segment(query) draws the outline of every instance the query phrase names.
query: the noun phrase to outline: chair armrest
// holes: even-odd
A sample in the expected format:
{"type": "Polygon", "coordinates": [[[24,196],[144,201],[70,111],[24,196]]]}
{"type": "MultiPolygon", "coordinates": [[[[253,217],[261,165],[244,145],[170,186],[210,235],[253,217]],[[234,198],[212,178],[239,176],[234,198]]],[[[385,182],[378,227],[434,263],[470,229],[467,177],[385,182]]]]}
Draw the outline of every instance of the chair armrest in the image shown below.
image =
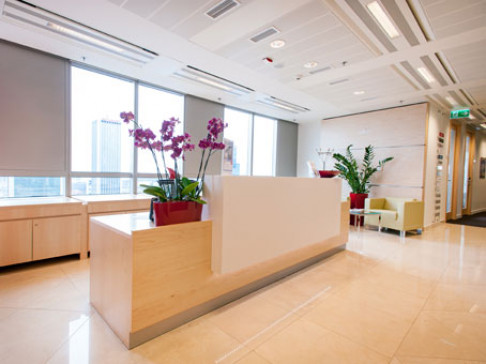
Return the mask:
{"type": "Polygon", "coordinates": [[[404,203],[404,209],[403,224],[406,226],[417,226],[421,229],[424,225],[424,201],[408,201],[404,203]]]}

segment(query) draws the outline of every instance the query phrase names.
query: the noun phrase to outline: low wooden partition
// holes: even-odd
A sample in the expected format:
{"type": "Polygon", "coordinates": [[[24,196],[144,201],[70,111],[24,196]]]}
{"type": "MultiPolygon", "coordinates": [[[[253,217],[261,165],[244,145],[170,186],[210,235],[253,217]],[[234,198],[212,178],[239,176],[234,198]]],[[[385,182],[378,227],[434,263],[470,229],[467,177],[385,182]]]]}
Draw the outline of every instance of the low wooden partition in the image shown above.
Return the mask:
{"type": "Polygon", "coordinates": [[[90,250],[89,241],[89,221],[90,217],[111,214],[134,213],[134,212],[149,211],[150,207],[151,196],[142,194],[135,195],[133,194],[118,194],[116,195],[94,195],[76,196],[75,199],[81,201],[85,208],[85,212],[84,216],[86,229],[82,231],[81,242],[81,258],[87,258],[87,254],[90,250]]]}
{"type": "Polygon", "coordinates": [[[73,254],[83,255],[82,235],[87,223],[85,211],[81,202],[71,198],[63,197],[45,197],[41,198],[24,198],[6,199],[0,201],[0,266],[22,263],[73,254]]]}
{"type": "Polygon", "coordinates": [[[90,296],[91,303],[128,348],[132,348],[184,323],[318,261],[344,248],[348,238],[349,202],[340,202],[335,212],[339,217],[339,232],[333,236],[272,258],[235,271],[223,274],[214,273],[211,267],[212,254],[212,222],[208,220],[199,222],[161,227],[155,227],[148,221],[146,213],[101,216],[90,218],[91,263],[90,296]]]}

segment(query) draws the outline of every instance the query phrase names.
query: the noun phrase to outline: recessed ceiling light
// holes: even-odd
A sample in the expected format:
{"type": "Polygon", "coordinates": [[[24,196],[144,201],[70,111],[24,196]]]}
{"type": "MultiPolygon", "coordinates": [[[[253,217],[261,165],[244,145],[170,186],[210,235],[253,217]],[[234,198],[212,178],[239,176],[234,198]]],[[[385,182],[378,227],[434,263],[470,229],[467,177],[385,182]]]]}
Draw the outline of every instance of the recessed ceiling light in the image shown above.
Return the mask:
{"type": "Polygon", "coordinates": [[[445,98],[451,105],[456,106],[458,105],[456,101],[450,96],[446,96],[445,98]]]}
{"type": "Polygon", "coordinates": [[[365,93],[365,91],[354,91],[353,94],[356,95],[361,95],[365,93]]]}
{"type": "Polygon", "coordinates": [[[435,81],[435,80],[428,70],[424,67],[418,67],[417,70],[425,80],[429,83],[431,83],[435,81]]]}
{"type": "Polygon", "coordinates": [[[315,68],[318,64],[319,63],[315,61],[311,61],[304,64],[305,69],[306,68],[315,68]]]}
{"type": "Polygon", "coordinates": [[[63,33],[67,35],[89,43],[105,48],[106,48],[119,53],[123,52],[123,49],[109,43],[96,38],[66,27],[50,22],[45,25],[49,28],[57,32],[63,33]]]}
{"type": "Polygon", "coordinates": [[[280,48],[284,46],[285,46],[286,42],[283,40],[275,40],[271,42],[270,45],[273,48],[280,48]]]}
{"type": "Polygon", "coordinates": [[[398,31],[391,20],[377,1],[374,1],[367,4],[368,9],[376,20],[391,39],[398,37],[400,35],[398,31]]]}

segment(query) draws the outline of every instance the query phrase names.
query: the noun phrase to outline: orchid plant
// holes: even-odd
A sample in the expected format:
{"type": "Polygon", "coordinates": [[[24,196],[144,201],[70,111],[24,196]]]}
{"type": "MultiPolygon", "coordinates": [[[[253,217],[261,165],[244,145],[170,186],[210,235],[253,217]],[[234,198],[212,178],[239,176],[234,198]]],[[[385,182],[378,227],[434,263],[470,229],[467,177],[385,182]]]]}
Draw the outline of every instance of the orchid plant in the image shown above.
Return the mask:
{"type": "Polygon", "coordinates": [[[134,137],[134,145],[139,148],[149,150],[154,158],[159,186],[141,185],[144,189],[144,193],[154,196],[161,202],[173,200],[192,201],[203,204],[205,203],[201,196],[207,169],[210,157],[218,151],[225,148],[225,144],[217,141],[219,136],[227,125],[220,118],[214,118],[208,121],[207,128],[208,132],[206,137],[200,140],[198,145],[202,152],[198,173],[196,181],[180,175],[179,163],[185,159],[185,153],[195,150],[195,145],[191,143],[191,137],[187,132],[180,135],[174,135],[176,127],[181,121],[175,117],[163,121],[160,131],[161,135],[160,141],[151,129],[144,129],[138,122],[132,112],[123,112],[119,115],[125,123],[134,123],[134,129],[129,130],[130,135],[134,137]],[[168,168],[166,161],[166,151],[174,161],[174,169],[168,168]],[[163,165],[163,172],[161,172],[157,158],[156,152],[160,152],[163,165]],[[173,179],[170,184],[165,182],[173,179]]]}

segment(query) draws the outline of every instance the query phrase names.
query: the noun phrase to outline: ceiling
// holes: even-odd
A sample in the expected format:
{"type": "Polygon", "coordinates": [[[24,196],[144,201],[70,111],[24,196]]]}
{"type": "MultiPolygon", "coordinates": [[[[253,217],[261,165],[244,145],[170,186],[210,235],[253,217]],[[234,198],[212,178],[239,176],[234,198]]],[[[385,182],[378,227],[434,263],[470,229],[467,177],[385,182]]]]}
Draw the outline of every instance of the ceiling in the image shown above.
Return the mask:
{"type": "Polygon", "coordinates": [[[206,12],[223,1],[219,0],[28,0],[31,4],[43,9],[35,9],[16,0],[0,0],[0,38],[168,88],[271,116],[298,122],[314,121],[342,115],[429,101],[447,110],[461,106],[470,107],[472,117],[464,121],[477,127],[486,120],[486,0],[378,0],[398,31],[397,37],[391,39],[371,14],[367,6],[373,0],[237,0],[226,0],[226,4],[237,6],[213,20],[206,12]],[[62,21],[75,27],[86,25],[94,36],[106,36],[112,40],[145,55],[142,60],[128,57],[53,31],[44,26],[11,15],[17,7],[61,17],[62,21]],[[434,79],[429,82],[419,73],[418,68],[425,68],[434,79]],[[273,40],[285,40],[285,46],[276,49],[269,46],[273,40]],[[267,30],[269,35],[256,42],[250,39],[267,30]],[[226,83],[226,87],[215,87],[214,81],[226,83]],[[309,62],[318,63],[312,68],[304,67],[309,62]],[[271,58],[273,62],[263,62],[264,58],[271,58]],[[200,78],[210,78],[203,83],[200,78]]]}

